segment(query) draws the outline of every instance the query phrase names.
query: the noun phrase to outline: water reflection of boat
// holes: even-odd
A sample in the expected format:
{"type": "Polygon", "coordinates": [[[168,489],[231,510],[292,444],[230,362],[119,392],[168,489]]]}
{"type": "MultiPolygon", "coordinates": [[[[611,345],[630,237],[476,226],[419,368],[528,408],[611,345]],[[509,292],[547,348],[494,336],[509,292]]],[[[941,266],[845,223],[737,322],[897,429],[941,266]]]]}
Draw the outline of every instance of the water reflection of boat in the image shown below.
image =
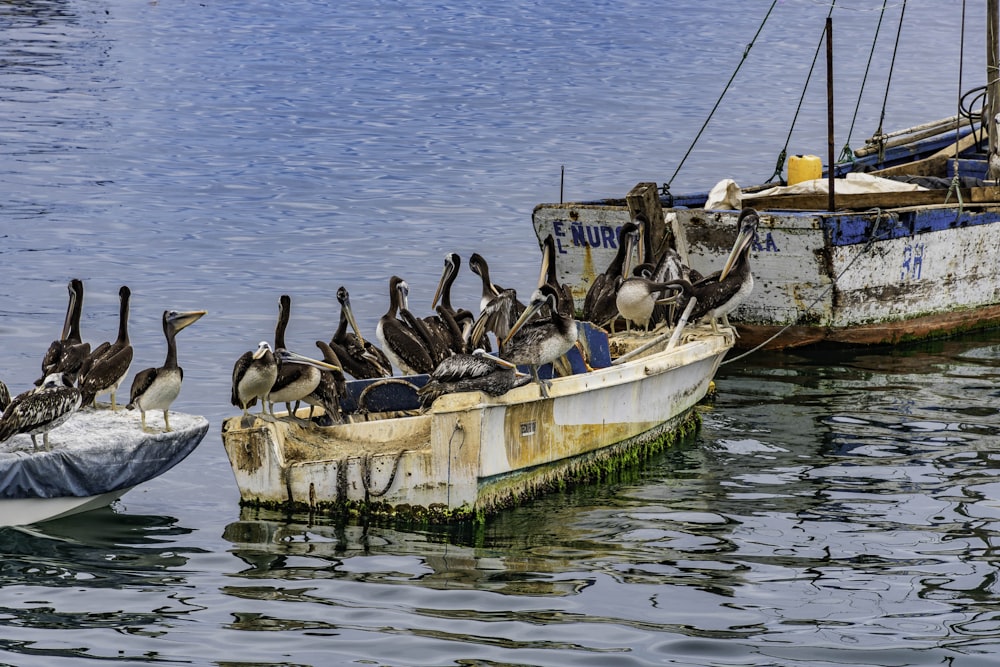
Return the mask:
{"type": "Polygon", "coordinates": [[[29,525],[107,506],[135,487],[168,471],[190,454],[206,434],[209,424],[204,417],[171,412],[172,432],[151,433],[141,430],[138,414],[123,410],[82,410],[56,430],[51,451],[34,451],[29,435],[17,435],[11,438],[0,453],[0,477],[3,481],[0,497],[0,526],[29,525]]]}
{"type": "Polygon", "coordinates": [[[403,397],[408,403],[387,404],[369,412],[353,412],[350,423],[323,427],[303,426],[290,420],[260,420],[246,428],[239,416],[225,421],[221,435],[245,505],[314,511],[320,509],[402,515],[437,523],[489,514],[551,487],[576,479],[600,479],[602,472],[656,450],[693,428],[697,420],[694,407],[706,394],[721,360],[734,343],[730,328],[688,327],[677,341],[670,341],[670,333],[609,340],[603,332],[587,328],[592,369],[553,379],[546,398],[534,382],[494,397],[478,391],[442,395],[427,409],[421,410],[412,392],[403,397]]]}
{"type": "MultiPolygon", "coordinates": [[[[491,590],[502,594],[558,596],[574,595],[593,582],[588,578],[554,578],[538,574],[544,560],[510,556],[510,549],[490,549],[464,545],[460,540],[425,532],[408,532],[386,528],[355,525],[297,521],[277,512],[244,507],[238,520],[227,525],[222,537],[233,544],[231,552],[250,567],[238,575],[250,578],[340,578],[368,583],[373,582],[418,585],[426,588],[491,590]],[[380,558],[369,566],[361,564],[366,557],[380,558]]],[[[270,595],[270,589],[229,587],[228,593],[249,597],[270,595]]]]}

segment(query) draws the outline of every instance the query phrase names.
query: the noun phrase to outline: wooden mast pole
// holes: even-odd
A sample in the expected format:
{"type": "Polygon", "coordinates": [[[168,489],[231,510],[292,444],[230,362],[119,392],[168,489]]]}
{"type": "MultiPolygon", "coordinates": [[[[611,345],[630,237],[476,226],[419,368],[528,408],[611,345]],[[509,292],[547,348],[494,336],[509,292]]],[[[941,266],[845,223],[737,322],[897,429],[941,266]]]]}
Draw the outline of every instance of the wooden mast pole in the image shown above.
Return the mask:
{"type": "Polygon", "coordinates": [[[833,54],[832,31],[832,19],[829,15],[826,19],[826,49],[827,71],[827,113],[828,135],[828,195],[828,211],[835,211],[835,158],[834,135],[834,111],[833,88],[833,54]]]}
{"type": "Polygon", "coordinates": [[[988,178],[992,180],[1000,179],[1000,140],[997,121],[997,115],[1000,110],[1000,65],[1000,55],[998,55],[998,31],[1000,31],[1000,10],[1000,0],[987,0],[986,43],[987,91],[983,122],[988,134],[988,178]]]}

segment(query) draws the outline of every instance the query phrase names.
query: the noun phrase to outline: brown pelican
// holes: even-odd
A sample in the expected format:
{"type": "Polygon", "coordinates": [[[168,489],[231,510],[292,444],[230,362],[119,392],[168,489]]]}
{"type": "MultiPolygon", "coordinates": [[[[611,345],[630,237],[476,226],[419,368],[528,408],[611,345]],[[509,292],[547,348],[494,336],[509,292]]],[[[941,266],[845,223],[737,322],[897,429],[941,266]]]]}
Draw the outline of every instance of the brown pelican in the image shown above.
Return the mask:
{"type": "Polygon", "coordinates": [[[11,402],[11,398],[9,390],[6,384],[0,381],[0,414],[4,411],[11,402]]]}
{"type": "Polygon", "coordinates": [[[451,304],[451,290],[461,265],[461,259],[456,253],[451,252],[445,255],[443,271],[434,295],[431,306],[438,314],[424,319],[430,329],[448,342],[450,348],[453,353],[462,353],[466,352],[465,337],[458,322],[467,313],[472,313],[464,309],[456,310],[451,304]]]}
{"type": "Polygon", "coordinates": [[[84,290],[82,281],[73,278],[68,284],[69,300],[63,327],[61,337],[51,343],[42,362],[42,377],[34,382],[39,386],[47,375],[57,372],[63,372],[68,383],[75,384],[81,367],[90,352],[90,344],[82,342],[80,327],[84,290]]]}
{"type": "Polygon", "coordinates": [[[539,284],[547,283],[554,287],[559,294],[559,304],[565,314],[572,315],[574,310],[574,297],[569,287],[560,283],[556,274],[556,246],[553,234],[548,234],[542,243],[542,260],[539,284]]]}
{"type": "Polygon", "coordinates": [[[162,318],[162,325],[167,344],[167,351],[164,365],[158,368],[148,368],[137,373],[133,380],[130,392],[130,401],[126,407],[132,409],[139,408],[141,416],[141,428],[146,431],[146,410],[162,410],[166,432],[172,431],[169,424],[168,412],[170,407],[179,394],[183,377],[183,369],[177,364],[176,334],[203,316],[206,310],[182,312],[174,311],[164,311],[162,318]]]}
{"type": "Polygon", "coordinates": [[[31,389],[15,397],[0,418],[0,442],[8,440],[16,434],[25,433],[30,435],[34,449],[38,449],[36,435],[41,433],[43,437],[43,446],[49,451],[48,432],[67,421],[81,407],[81,394],[78,389],[66,383],[62,372],[57,372],[46,377],[42,385],[31,389]]]}
{"type": "Polygon", "coordinates": [[[79,384],[84,407],[92,405],[99,394],[110,392],[112,411],[116,410],[116,395],[119,386],[127,375],[133,356],[133,349],[130,343],[128,332],[129,302],[131,293],[128,286],[122,286],[119,291],[120,301],[119,328],[115,343],[103,344],[93,351],[82,366],[79,384]]]}
{"type": "Polygon", "coordinates": [[[244,420],[249,416],[249,410],[260,398],[262,405],[261,414],[265,413],[269,394],[277,375],[277,363],[270,344],[265,341],[261,341],[256,351],[246,351],[236,362],[233,370],[231,401],[233,405],[242,409],[244,420]]]}
{"type": "Polygon", "coordinates": [[[492,283],[487,262],[482,256],[477,253],[473,253],[469,260],[469,266],[470,270],[481,278],[482,284],[482,290],[480,304],[480,312],[484,311],[491,300],[502,292],[503,288],[492,283]]]}
{"type": "Polygon", "coordinates": [[[313,365],[304,363],[295,363],[283,364],[281,350],[287,350],[285,335],[290,316],[291,300],[290,295],[284,294],[279,299],[279,313],[275,331],[274,347],[277,360],[277,376],[271,388],[269,399],[271,416],[274,414],[274,402],[285,402],[288,415],[294,415],[291,403],[301,401],[318,385],[320,378],[319,368],[313,365]]]}
{"type": "Polygon", "coordinates": [[[694,296],[697,301],[689,317],[692,322],[708,317],[714,330],[718,330],[717,320],[721,319],[728,326],[728,314],[737,308],[752,291],[754,282],[749,263],[749,253],[755,239],[759,218],[755,210],[749,207],[743,209],[738,217],[739,232],[722,271],[711,274],[694,283],[681,279],[668,282],[684,294],[678,305],[684,306],[690,296],[694,296]]]}
{"type": "Polygon", "coordinates": [[[501,356],[512,363],[530,366],[533,377],[540,387],[543,396],[548,397],[547,384],[538,377],[538,367],[556,360],[568,352],[578,341],[578,330],[576,320],[572,317],[560,312],[559,295],[556,289],[550,285],[544,284],[533,293],[532,298],[525,311],[514,324],[501,346],[501,356]],[[551,309],[551,316],[546,319],[532,319],[537,312],[546,305],[551,309]]]}
{"type": "MultiPolygon", "coordinates": [[[[346,379],[342,370],[333,370],[323,369],[321,373],[320,381],[316,389],[303,400],[311,405],[322,407],[327,418],[327,422],[331,424],[338,424],[344,422],[340,401],[347,391],[346,379]]],[[[316,341],[316,345],[322,353],[323,361],[332,366],[341,367],[340,360],[332,348],[325,341],[316,341]]],[[[312,410],[310,410],[310,418],[312,418],[312,410]]]]}
{"type": "Polygon", "coordinates": [[[393,373],[391,363],[385,353],[371,342],[364,339],[357,324],[350,302],[349,292],[342,286],[337,289],[337,298],[341,308],[339,324],[329,344],[336,357],[340,360],[345,371],[356,379],[367,379],[387,377],[393,373]],[[353,329],[354,333],[347,331],[348,324],[353,329]]]}
{"type": "Polygon", "coordinates": [[[298,354],[284,348],[280,348],[275,351],[275,356],[277,360],[277,377],[268,397],[271,407],[271,415],[274,416],[273,407],[275,403],[285,403],[288,416],[294,419],[295,415],[292,410],[291,403],[305,400],[320,386],[322,370],[338,371],[343,370],[338,366],[298,354]]]}
{"type": "Polygon", "coordinates": [[[638,240],[639,226],[630,221],[624,224],[620,230],[618,250],[604,273],[596,275],[586,294],[582,315],[583,319],[599,326],[608,326],[613,328],[614,321],[619,315],[616,304],[617,290],[623,279],[629,272],[628,266],[634,248],[638,240]]]}
{"type": "Polygon", "coordinates": [[[397,318],[397,312],[405,308],[406,296],[409,290],[406,282],[397,276],[392,276],[390,280],[390,304],[388,309],[378,322],[376,333],[383,350],[395,366],[405,375],[427,373],[431,372],[436,364],[424,341],[412,328],[409,324],[397,318]]]}
{"type": "Polygon", "coordinates": [[[632,323],[646,330],[650,328],[652,317],[657,306],[667,303],[672,303],[677,300],[676,295],[669,291],[673,283],[667,282],[656,282],[650,277],[633,275],[623,280],[618,289],[616,297],[616,306],[619,312],[626,320],[627,330],[631,328],[632,323]]]}
{"type": "Polygon", "coordinates": [[[443,394],[470,391],[481,391],[492,396],[500,396],[527,379],[527,375],[517,372],[515,364],[489,354],[480,348],[469,354],[457,354],[445,359],[434,369],[428,382],[417,392],[424,410],[429,408],[435,399],[443,394]]]}

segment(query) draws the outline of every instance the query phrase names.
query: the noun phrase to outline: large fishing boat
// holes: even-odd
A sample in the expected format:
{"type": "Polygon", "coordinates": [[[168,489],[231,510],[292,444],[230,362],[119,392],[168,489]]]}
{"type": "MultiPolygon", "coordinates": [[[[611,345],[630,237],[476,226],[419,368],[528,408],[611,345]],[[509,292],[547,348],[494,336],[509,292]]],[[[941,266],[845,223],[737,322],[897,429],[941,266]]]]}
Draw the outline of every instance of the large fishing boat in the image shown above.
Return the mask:
{"type": "MultiPolygon", "coordinates": [[[[830,112],[828,169],[817,156],[791,156],[787,176],[766,185],[743,188],[732,182],[707,183],[703,193],[673,196],[665,184],[640,183],[624,198],[538,205],[533,212],[533,225],[540,241],[552,233],[558,242],[557,277],[571,289],[580,308],[590,283],[611,261],[617,249],[618,230],[640,212],[650,220],[650,247],[655,254],[672,245],[691,268],[706,273],[719,268],[738,231],[735,224],[741,206],[752,206],[759,214],[758,236],[751,256],[755,286],[753,293],[730,317],[739,332],[738,347],[784,348],[824,342],[850,344],[890,344],[1000,325],[1000,265],[996,261],[1000,231],[1000,193],[991,166],[1000,165],[994,121],[997,117],[997,2],[988,2],[988,85],[964,95],[965,100],[983,99],[982,108],[892,134],[877,133],[867,146],[838,161],[833,152],[833,124],[830,112]]],[[[828,47],[828,80],[832,80],[832,47],[828,47]]]]}

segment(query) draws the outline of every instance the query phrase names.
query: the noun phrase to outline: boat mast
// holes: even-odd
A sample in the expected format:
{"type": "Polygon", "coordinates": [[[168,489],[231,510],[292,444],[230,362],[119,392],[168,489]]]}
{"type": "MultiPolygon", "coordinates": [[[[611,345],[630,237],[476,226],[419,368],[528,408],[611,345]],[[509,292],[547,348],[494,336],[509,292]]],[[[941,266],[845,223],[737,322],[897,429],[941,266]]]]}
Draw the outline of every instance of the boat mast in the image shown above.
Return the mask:
{"type": "Polygon", "coordinates": [[[1000,57],[998,57],[998,32],[1000,25],[999,13],[1000,0],[987,0],[986,43],[987,90],[984,108],[984,123],[987,129],[989,142],[988,147],[988,179],[993,180],[1000,178],[1000,141],[997,118],[997,114],[1000,110],[1000,57]]]}

